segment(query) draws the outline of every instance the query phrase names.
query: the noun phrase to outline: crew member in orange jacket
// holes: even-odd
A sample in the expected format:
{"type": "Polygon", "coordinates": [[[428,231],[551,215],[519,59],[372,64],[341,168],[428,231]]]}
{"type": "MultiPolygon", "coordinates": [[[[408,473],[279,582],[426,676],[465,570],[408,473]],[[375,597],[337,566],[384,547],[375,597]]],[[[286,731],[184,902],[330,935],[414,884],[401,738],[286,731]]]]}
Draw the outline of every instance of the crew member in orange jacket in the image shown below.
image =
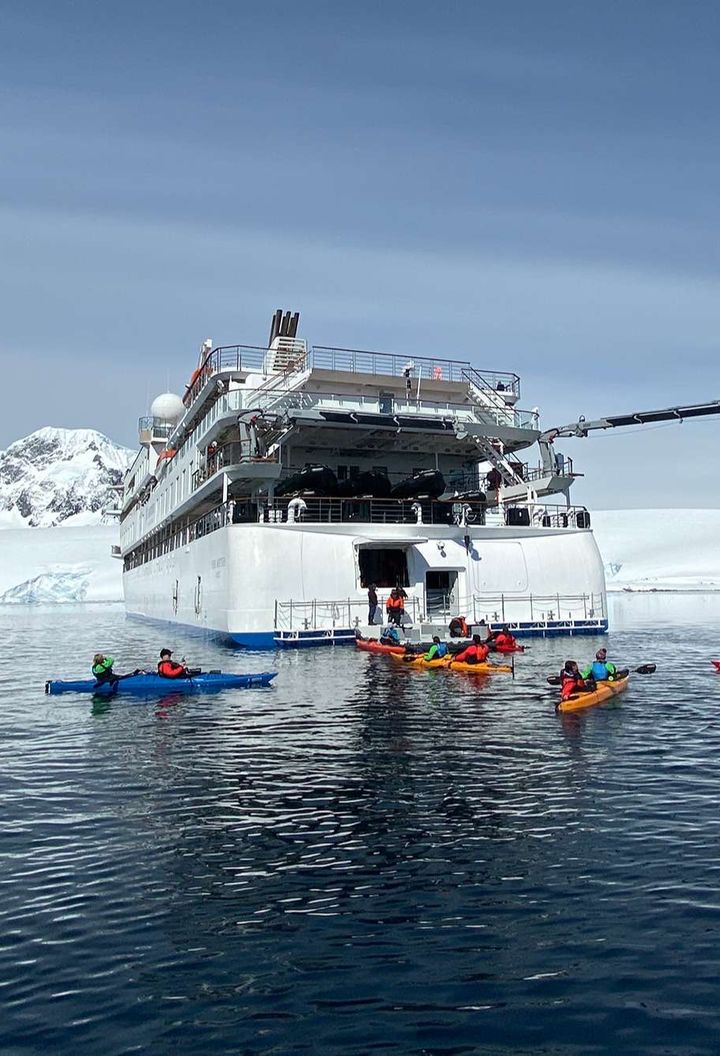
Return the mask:
{"type": "Polygon", "coordinates": [[[164,647],[160,653],[160,660],[157,668],[158,674],[162,677],[170,679],[184,678],[189,677],[189,673],[184,661],[179,664],[172,660],[172,651],[164,647]]]}
{"type": "Polygon", "coordinates": [[[402,618],[405,614],[404,609],[404,600],[398,589],[394,588],[388,598],[386,604],[387,617],[389,623],[394,623],[398,625],[402,625],[402,618]]]}

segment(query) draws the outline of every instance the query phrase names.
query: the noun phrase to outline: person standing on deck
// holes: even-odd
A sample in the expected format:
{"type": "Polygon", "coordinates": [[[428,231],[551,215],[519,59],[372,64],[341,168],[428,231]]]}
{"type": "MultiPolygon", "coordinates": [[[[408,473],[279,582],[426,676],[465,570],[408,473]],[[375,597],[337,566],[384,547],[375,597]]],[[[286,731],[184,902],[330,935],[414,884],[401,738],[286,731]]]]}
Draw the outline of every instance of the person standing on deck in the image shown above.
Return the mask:
{"type": "Polygon", "coordinates": [[[378,606],[378,597],[376,587],[374,584],[370,584],[368,588],[368,605],[369,609],[368,616],[368,624],[373,625],[375,620],[375,616],[378,606]]]}
{"type": "Polygon", "coordinates": [[[386,607],[388,622],[402,625],[402,619],[404,615],[404,603],[398,589],[394,588],[387,600],[386,607]]]}

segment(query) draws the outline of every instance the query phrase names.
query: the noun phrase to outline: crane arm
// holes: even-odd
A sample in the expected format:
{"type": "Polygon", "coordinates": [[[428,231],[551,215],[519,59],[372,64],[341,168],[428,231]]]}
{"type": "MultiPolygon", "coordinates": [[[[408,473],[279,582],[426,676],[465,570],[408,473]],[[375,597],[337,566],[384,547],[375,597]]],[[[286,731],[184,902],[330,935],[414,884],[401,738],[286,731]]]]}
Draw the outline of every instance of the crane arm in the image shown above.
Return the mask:
{"type": "Polygon", "coordinates": [[[622,415],[611,416],[589,421],[582,417],[576,422],[563,426],[551,428],[542,433],[539,439],[540,443],[551,443],[558,437],[586,437],[590,431],[611,429],[627,426],[648,424],[667,421],[681,421],[685,419],[710,416],[720,414],[720,400],[706,403],[673,407],[658,410],[640,411],[622,415]]]}

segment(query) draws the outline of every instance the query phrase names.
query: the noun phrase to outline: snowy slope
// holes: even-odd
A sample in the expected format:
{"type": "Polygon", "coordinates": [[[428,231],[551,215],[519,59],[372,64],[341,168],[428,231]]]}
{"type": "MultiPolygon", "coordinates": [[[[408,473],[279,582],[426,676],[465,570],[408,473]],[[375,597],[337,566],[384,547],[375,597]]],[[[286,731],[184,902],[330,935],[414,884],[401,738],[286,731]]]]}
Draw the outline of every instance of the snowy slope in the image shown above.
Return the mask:
{"type": "Polygon", "coordinates": [[[15,442],[0,454],[0,528],[95,524],[102,522],[102,508],[115,506],[118,497],[111,487],[120,483],[134,452],[120,446],[97,431],[85,429],[74,430],[46,427],[15,442]]]}
{"type": "Polygon", "coordinates": [[[110,556],[111,545],[117,542],[117,526],[93,526],[6,530],[0,533],[0,604],[21,603],[58,603],[88,601],[122,601],[122,562],[110,556]]]}
{"type": "Polygon", "coordinates": [[[633,589],[720,590],[720,510],[655,509],[593,512],[592,525],[604,562],[608,590],[633,589]]]}
{"type": "MultiPolygon", "coordinates": [[[[593,513],[593,528],[604,559],[608,590],[720,590],[720,510],[633,510],[597,512],[593,513]]],[[[0,603],[55,603],[85,601],[122,601],[121,562],[110,557],[110,547],[117,542],[117,527],[96,525],[81,527],[59,527],[29,530],[25,527],[0,532],[0,603]]]]}

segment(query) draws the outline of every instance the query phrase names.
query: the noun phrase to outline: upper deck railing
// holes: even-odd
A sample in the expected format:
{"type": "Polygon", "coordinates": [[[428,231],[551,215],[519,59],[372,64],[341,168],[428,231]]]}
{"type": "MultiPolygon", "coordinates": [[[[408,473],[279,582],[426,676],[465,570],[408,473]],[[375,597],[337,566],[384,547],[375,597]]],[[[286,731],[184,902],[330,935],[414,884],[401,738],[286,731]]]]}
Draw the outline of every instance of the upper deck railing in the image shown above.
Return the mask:
{"type": "MultiPolygon", "coordinates": [[[[371,374],[406,378],[414,390],[419,381],[436,380],[462,383],[479,380],[488,389],[518,397],[520,392],[520,378],[516,373],[473,368],[469,362],[435,357],[425,357],[320,346],[315,346],[304,355],[300,354],[295,366],[360,374],[371,374]]],[[[234,371],[249,371],[268,372],[275,351],[255,346],[235,345],[218,347],[208,354],[195,375],[184,396],[185,405],[190,406],[210,376],[221,372],[234,371]]]]}

